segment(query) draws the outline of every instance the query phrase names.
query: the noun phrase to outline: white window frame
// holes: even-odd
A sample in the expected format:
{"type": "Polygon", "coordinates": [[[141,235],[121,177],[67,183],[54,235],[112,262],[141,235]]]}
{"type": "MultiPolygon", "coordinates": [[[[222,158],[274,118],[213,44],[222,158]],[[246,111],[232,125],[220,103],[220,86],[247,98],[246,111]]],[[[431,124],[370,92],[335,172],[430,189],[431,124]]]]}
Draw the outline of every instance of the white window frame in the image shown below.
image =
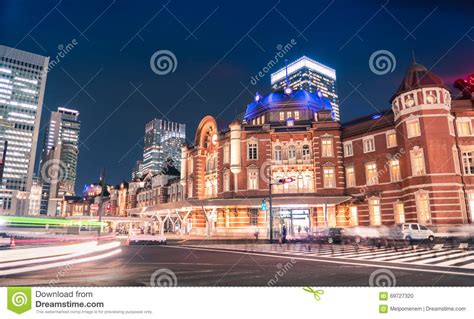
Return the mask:
{"type": "Polygon", "coordinates": [[[359,225],[358,218],[358,210],[357,206],[350,206],[349,209],[350,218],[349,221],[350,226],[357,226],[359,225]]]}
{"type": "Polygon", "coordinates": [[[420,224],[430,224],[432,223],[432,219],[430,203],[430,196],[428,191],[424,190],[420,190],[416,192],[415,193],[415,201],[416,205],[417,219],[420,224]],[[426,200],[426,203],[424,203],[428,205],[426,206],[427,210],[428,211],[424,212],[421,210],[425,207],[422,207],[421,199],[426,200]],[[427,215],[428,216],[423,216],[423,215],[427,215]],[[424,217],[428,217],[427,219],[424,217]]]}
{"type": "Polygon", "coordinates": [[[230,190],[230,172],[229,170],[225,170],[223,174],[223,191],[225,192],[229,192],[230,190]]]}
{"type": "Polygon", "coordinates": [[[411,166],[412,176],[422,176],[426,175],[426,165],[423,148],[421,148],[416,146],[411,150],[410,151],[410,156],[411,166]],[[415,162],[417,154],[421,154],[421,160],[423,165],[421,173],[416,167],[415,162]]]}
{"type": "Polygon", "coordinates": [[[258,141],[256,140],[249,140],[251,141],[247,141],[247,160],[258,160],[258,141]],[[255,157],[253,156],[250,155],[253,154],[253,150],[251,153],[251,147],[252,149],[254,144],[255,146],[255,157]]]}
{"type": "Polygon", "coordinates": [[[374,152],[376,150],[375,145],[375,141],[374,136],[363,137],[363,152],[366,153],[374,152]],[[370,148],[367,146],[371,145],[372,147],[370,148]],[[369,144],[366,142],[370,142],[369,144]]]}
{"type": "Polygon", "coordinates": [[[334,157],[334,139],[331,137],[322,137],[321,140],[321,156],[324,157],[334,157]],[[325,142],[329,142],[330,143],[325,143],[325,142]]]}
{"type": "Polygon", "coordinates": [[[275,145],[273,152],[273,159],[278,162],[281,161],[282,161],[283,157],[282,156],[283,154],[281,145],[275,145]],[[279,156],[276,155],[278,154],[279,156]]]}
{"type": "Polygon", "coordinates": [[[410,119],[406,121],[407,136],[408,138],[412,138],[416,137],[421,136],[421,128],[420,123],[418,118],[414,118],[416,119],[410,119]],[[410,128],[412,124],[416,124],[417,130],[416,132],[413,132],[410,128]]]}
{"type": "Polygon", "coordinates": [[[344,157],[348,157],[353,156],[353,145],[352,141],[348,141],[350,142],[344,142],[343,145],[344,157]]]}
{"type": "Polygon", "coordinates": [[[397,201],[393,203],[394,211],[394,219],[396,224],[403,223],[405,223],[406,219],[405,218],[405,210],[404,203],[399,200],[397,200],[397,201]]]}
{"type": "Polygon", "coordinates": [[[370,186],[378,184],[378,176],[377,163],[374,161],[371,162],[369,162],[365,163],[365,164],[366,184],[370,186]],[[372,178],[369,177],[369,166],[370,166],[373,165],[375,166],[375,176],[372,178]]]}
{"type": "Polygon", "coordinates": [[[473,164],[474,162],[474,150],[472,149],[468,149],[470,150],[462,150],[462,171],[463,175],[474,175],[474,166],[473,166],[465,165],[469,163],[468,160],[470,159],[473,164]],[[469,153],[471,155],[465,155],[469,153]]]}
{"type": "Polygon", "coordinates": [[[304,144],[302,147],[302,159],[305,160],[310,160],[311,158],[311,148],[309,144],[304,144]],[[305,152],[306,151],[309,153],[305,154],[305,152]],[[306,147],[308,148],[305,148],[306,147]]]}
{"type": "Polygon", "coordinates": [[[335,171],[335,167],[323,167],[323,188],[328,189],[337,187],[336,186],[336,180],[335,171]],[[331,176],[332,174],[332,177],[330,181],[327,176],[331,176]],[[332,171],[331,175],[326,174],[330,171],[332,171]]]}
{"type": "Polygon", "coordinates": [[[398,146],[397,138],[395,130],[391,130],[386,132],[386,140],[387,148],[392,148],[398,146]],[[393,145],[391,145],[389,141],[390,141],[389,136],[392,135],[395,137],[395,144],[393,145]]]}
{"type": "Polygon", "coordinates": [[[230,163],[230,145],[229,143],[225,143],[223,147],[223,163],[226,164],[230,163]]]}
{"type": "Polygon", "coordinates": [[[247,168],[247,189],[250,190],[258,190],[259,188],[259,170],[258,168],[250,167],[252,168],[247,168]]]}
{"type": "Polygon", "coordinates": [[[356,181],[355,170],[354,165],[349,165],[347,166],[346,167],[346,187],[356,187],[356,181]],[[352,173],[349,171],[352,170],[352,173]],[[352,175],[352,179],[351,177],[352,175]]]}
{"type": "Polygon", "coordinates": [[[396,182],[401,181],[401,175],[400,160],[396,159],[392,160],[391,159],[389,163],[390,165],[390,178],[391,182],[396,182]],[[395,162],[399,163],[398,164],[398,171],[397,175],[394,174],[394,170],[393,167],[396,167],[392,164],[395,162]]]}
{"type": "Polygon", "coordinates": [[[462,137],[471,136],[473,135],[473,132],[472,121],[470,117],[461,117],[456,119],[456,124],[458,136],[462,137]],[[468,124],[469,132],[471,134],[464,134],[466,133],[460,130],[460,126],[461,122],[463,124],[467,123],[468,124]]]}
{"type": "Polygon", "coordinates": [[[368,199],[369,215],[370,225],[373,226],[378,226],[382,225],[381,201],[379,197],[372,197],[368,199]],[[375,203],[378,205],[373,205],[375,203]]]}

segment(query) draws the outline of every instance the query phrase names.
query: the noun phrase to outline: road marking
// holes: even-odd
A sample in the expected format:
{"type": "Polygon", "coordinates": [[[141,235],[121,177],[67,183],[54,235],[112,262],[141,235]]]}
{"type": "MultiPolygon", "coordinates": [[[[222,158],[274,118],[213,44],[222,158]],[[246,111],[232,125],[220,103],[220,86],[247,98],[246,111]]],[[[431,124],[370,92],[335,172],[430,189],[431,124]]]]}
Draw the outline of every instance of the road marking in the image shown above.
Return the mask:
{"type": "Polygon", "coordinates": [[[336,264],[351,265],[362,266],[374,268],[379,268],[381,267],[393,269],[421,272],[436,273],[458,275],[474,277],[474,273],[469,273],[456,271],[452,271],[443,269],[442,270],[428,269],[413,268],[398,266],[387,264],[379,265],[375,265],[353,261],[349,262],[340,260],[331,260],[316,258],[309,258],[294,256],[277,255],[265,253],[257,253],[237,251],[227,250],[223,249],[207,248],[202,248],[194,246],[160,246],[164,248],[187,249],[225,253],[234,254],[240,254],[258,256],[262,256],[272,258],[301,260],[308,261],[336,264]]]}

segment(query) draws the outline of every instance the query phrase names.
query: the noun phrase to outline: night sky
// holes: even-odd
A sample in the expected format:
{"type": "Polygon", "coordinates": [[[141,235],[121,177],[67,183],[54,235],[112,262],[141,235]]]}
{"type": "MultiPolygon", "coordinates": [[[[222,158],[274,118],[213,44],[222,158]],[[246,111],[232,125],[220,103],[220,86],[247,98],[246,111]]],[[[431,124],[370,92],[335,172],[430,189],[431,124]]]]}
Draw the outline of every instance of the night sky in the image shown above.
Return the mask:
{"type": "MultiPolygon", "coordinates": [[[[449,87],[455,79],[474,72],[474,1],[331,1],[142,1],[110,0],[52,1],[0,0],[0,44],[56,58],[61,47],[71,43],[77,43],[48,74],[41,126],[46,124],[50,111],[62,106],[80,110],[82,124],[77,186],[79,191],[85,183],[96,181],[101,167],[106,167],[108,183],[117,183],[124,179],[129,179],[134,162],[142,157],[144,124],[155,117],[187,124],[188,142],[192,142],[197,125],[203,116],[211,114],[223,121],[229,121],[244,110],[257,91],[263,94],[270,92],[270,71],[254,86],[250,80],[274,58],[279,46],[295,41],[296,45],[284,56],[290,61],[305,55],[336,69],[342,122],[389,107],[389,99],[396,89],[412,59],[412,49],[417,61],[441,76],[449,87]],[[150,66],[150,58],[158,50],[171,50],[178,60],[175,71],[165,75],[155,75],[150,66]],[[369,67],[369,57],[377,50],[389,50],[397,62],[392,72],[377,76],[369,67]]],[[[40,143],[45,134],[41,128],[40,143]]],[[[278,68],[285,64],[281,61],[278,68]]]]}

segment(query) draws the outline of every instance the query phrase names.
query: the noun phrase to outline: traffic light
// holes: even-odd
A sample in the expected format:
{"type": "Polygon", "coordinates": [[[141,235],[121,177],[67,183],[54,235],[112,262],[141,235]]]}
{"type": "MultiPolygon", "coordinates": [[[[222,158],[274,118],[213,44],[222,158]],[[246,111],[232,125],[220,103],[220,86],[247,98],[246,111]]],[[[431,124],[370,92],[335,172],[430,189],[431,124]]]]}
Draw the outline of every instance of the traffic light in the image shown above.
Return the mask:
{"type": "Polygon", "coordinates": [[[263,210],[267,210],[267,204],[266,199],[263,199],[261,205],[261,209],[263,210]]]}

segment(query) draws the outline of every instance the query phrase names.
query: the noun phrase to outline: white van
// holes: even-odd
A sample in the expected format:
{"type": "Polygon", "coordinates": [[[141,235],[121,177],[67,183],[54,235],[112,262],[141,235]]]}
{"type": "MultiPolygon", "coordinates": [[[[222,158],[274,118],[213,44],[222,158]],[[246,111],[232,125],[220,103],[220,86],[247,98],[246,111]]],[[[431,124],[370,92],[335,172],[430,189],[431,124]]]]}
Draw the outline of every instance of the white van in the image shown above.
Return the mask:
{"type": "Polygon", "coordinates": [[[416,223],[404,223],[396,225],[398,232],[399,236],[406,240],[423,240],[427,239],[431,242],[435,240],[434,232],[427,227],[423,225],[416,223]]]}

